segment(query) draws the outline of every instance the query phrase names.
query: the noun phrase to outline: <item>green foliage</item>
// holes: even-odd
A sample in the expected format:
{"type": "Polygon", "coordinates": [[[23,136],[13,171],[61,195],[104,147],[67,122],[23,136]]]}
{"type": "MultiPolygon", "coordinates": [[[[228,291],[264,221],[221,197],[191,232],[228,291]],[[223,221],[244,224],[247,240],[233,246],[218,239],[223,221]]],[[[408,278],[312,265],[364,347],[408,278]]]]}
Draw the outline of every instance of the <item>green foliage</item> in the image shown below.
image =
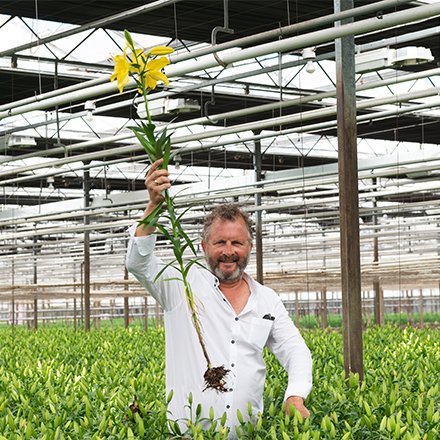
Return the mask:
{"type": "MultiPolygon", "coordinates": [[[[204,439],[226,439],[225,417],[215,419],[213,411],[207,410],[208,418],[203,421],[199,407],[193,408],[191,397],[189,401],[194,420],[177,423],[168,421],[167,405],[173,395],[165,396],[164,361],[164,333],[162,328],[151,329],[147,334],[140,329],[118,329],[87,333],[57,328],[48,328],[34,332],[16,329],[0,329],[0,440],[37,439],[165,439],[169,438],[204,439]],[[136,395],[139,412],[133,413],[129,408],[136,395]]],[[[237,436],[243,439],[339,439],[372,440],[399,439],[408,440],[421,439],[432,440],[440,438],[440,387],[438,382],[440,339],[438,330],[388,327],[368,329],[364,335],[365,380],[360,383],[358,375],[352,375],[346,382],[343,370],[342,337],[339,332],[312,330],[304,334],[314,358],[314,388],[306,403],[313,416],[305,420],[296,412],[286,416],[283,399],[287,375],[271,353],[265,352],[268,369],[264,398],[265,414],[252,414],[253,423],[249,423],[250,407],[240,415],[237,436]]]]}

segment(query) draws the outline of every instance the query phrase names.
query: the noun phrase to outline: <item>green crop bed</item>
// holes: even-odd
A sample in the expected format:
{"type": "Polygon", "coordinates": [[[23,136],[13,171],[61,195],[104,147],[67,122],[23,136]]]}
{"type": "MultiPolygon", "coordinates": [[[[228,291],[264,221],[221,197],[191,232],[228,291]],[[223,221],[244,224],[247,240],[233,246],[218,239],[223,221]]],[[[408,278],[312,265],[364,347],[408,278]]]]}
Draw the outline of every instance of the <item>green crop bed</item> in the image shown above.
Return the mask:
{"type": "MultiPolygon", "coordinates": [[[[117,439],[142,438],[150,440],[170,438],[228,438],[222,432],[222,420],[213,420],[211,428],[203,432],[200,425],[192,424],[186,433],[180,433],[177,426],[171,422],[172,434],[168,430],[166,409],[167,397],[164,390],[164,336],[161,328],[144,332],[140,329],[122,329],[94,331],[90,333],[76,332],[70,329],[48,328],[34,332],[16,328],[0,330],[0,439],[117,439]],[[129,407],[136,394],[140,411],[133,415],[129,407]]],[[[259,416],[257,424],[243,423],[237,434],[239,438],[269,439],[402,439],[440,439],[440,385],[440,337],[437,329],[417,329],[388,326],[383,328],[369,328],[364,334],[364,357],[365,379],[361,384],[355,374],[346,383],[343,372],[342,339],[340,332],[307,331],[303,332],[314,358],[314,390],[306,402],[313,416],[303,421],[298,414],[286,417],[282,403],[286,378],[285,373],[274,358],[267,352],[268,372],[265,393],[265,413],[259,416]]]]}

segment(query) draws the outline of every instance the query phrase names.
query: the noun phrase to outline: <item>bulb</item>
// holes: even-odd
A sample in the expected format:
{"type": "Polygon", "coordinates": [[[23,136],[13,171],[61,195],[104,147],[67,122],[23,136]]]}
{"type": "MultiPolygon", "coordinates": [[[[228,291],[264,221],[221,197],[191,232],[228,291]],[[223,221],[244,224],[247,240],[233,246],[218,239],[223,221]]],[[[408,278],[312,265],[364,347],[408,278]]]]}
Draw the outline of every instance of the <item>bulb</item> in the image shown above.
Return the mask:
{"type": "Polygon", "coordinates": [[[89,100],[85,102],[84,107],[87,113],[86,114],[86,120],[90,122],[91,121],[93,120],[93,113],[96,109],[96,102],[91,100],[89,100]]]}
{"type": "Polygon", "coordinates": [[[311,74],[315,72],[315,68],[314,64],[312,60],[308,60],[310,61],[307,61],[306,68],[306,72],[310,73],[311,74]]]}

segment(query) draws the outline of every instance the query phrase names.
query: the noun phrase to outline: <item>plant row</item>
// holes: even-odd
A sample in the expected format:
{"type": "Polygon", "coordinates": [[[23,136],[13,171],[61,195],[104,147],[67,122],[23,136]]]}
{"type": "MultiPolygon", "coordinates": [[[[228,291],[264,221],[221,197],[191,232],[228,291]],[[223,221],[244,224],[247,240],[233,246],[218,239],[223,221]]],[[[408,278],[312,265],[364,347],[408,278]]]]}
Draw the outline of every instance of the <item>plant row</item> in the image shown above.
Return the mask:
{"type": "MultiPolygon", "coordinates": [[[[34,332],[16,328],[0,330],[0,439],[14,440],[23,439],[163,439],[170,438],[203,439],[227,439],[224,417],[217,420],[211,412],[210,420],[194,420],[180,425],[169,420],[167,404],[173,395],[165,396],[164,334],[162,328],[151,328],[147,333],[139,328],[94,331],[87,333],[70,329],[48,328],[34,332]]],[[[287,417],[283,404],[286,374],[271,353],[265,353],[268,369],[264,398],[265,409],[263,414],[253,414],[256,423],[243,422],[237,428],[237,437],[247,439],[373,439],[435,440],[440,437],[440,392],[438,378],[440,367],[440,338],[438,330],[387,326],[369,328],[364,334],[364,362],[365,376],[362,383],[357,375],[352,375],[346,381],[343,366],[342,336],[340,332],[312,330],[303,333],[312,352],[314,364],[314,388],[306,403],[312,414],[306,421],[296,412],[287,417]]],[[[200,414],[200,408],[193,408],[195,415],[200,414]]]]}

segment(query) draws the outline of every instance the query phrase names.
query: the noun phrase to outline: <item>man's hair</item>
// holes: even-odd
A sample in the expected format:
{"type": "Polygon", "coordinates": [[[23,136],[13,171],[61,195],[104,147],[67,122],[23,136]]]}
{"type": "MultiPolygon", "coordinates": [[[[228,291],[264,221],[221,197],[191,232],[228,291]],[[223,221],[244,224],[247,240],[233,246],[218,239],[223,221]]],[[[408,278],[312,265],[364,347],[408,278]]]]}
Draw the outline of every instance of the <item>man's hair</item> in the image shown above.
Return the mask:
{"type": "Polygon", "coordinates": [[[206,217],[204,223],[204,225],[201,236],[202,240],[206,242],[209,236],[211,226],[214,221],[218,219],[222,221],[234,221],[238,219],[238,218],[242,218],[246,225],[248,230],[249,236],[249,240],[252,241],[253,237],[253,222],[249,215],[246,211],[242,210],[238,204],[222,204],[214,207],[206,217]]]}

